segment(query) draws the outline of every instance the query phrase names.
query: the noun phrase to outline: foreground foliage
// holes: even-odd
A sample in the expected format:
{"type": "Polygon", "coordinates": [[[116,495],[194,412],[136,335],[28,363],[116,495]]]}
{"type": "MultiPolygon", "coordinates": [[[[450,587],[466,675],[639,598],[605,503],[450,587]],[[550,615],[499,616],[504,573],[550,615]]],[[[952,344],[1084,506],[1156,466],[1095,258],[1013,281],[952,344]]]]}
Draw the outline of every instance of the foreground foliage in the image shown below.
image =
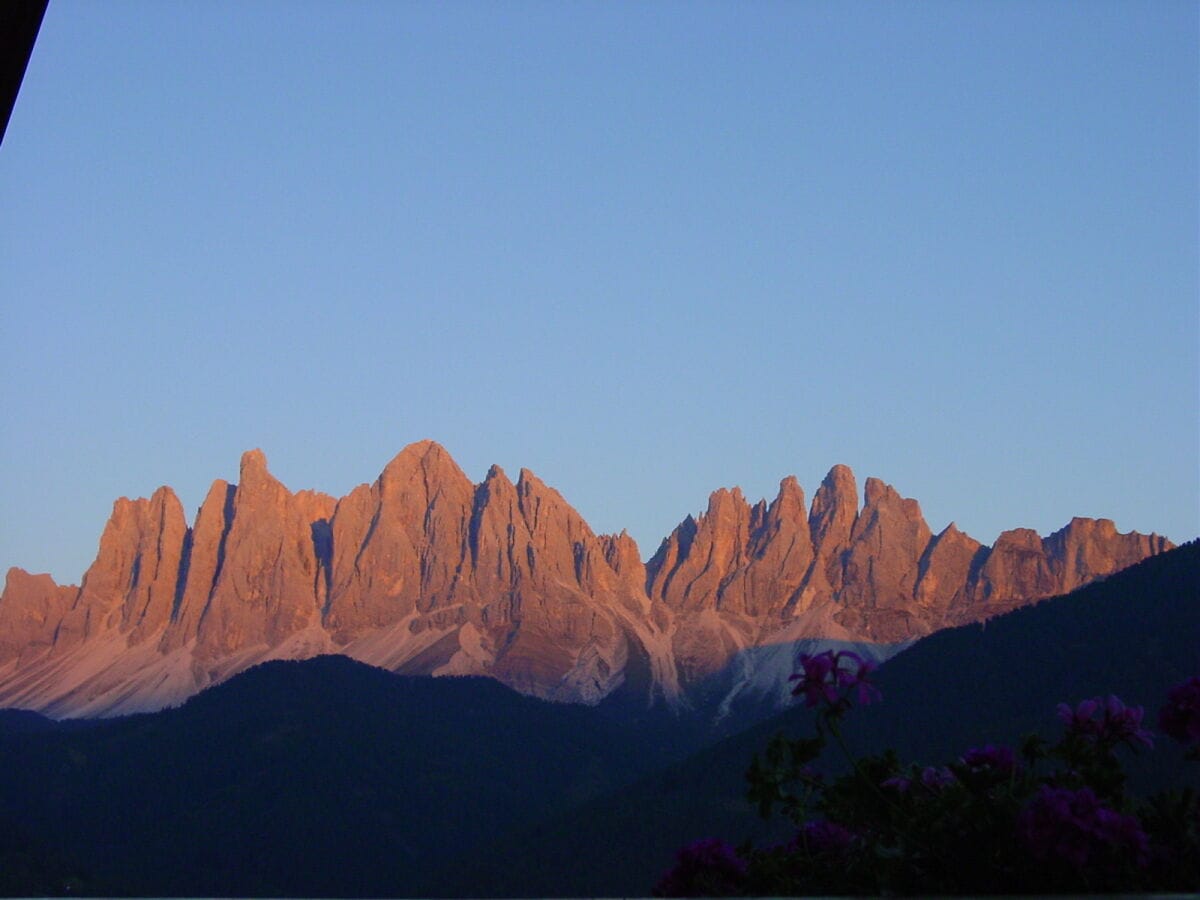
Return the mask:
{"type": "MultiPolygon", "coordinates": [[[[721,840],[703,840],[679,850],[676,866],[656,885],[655,894],[665,896],[788,895],[828,893],[985,893],[1144,891],[1192,891],[1200,888],[1200,798],[1189,788],[1139,798],[1128,791],[1120,754],[1151,751],[1156,737],[1143,725],[1144,710],[1110,696],[1057,707],[1064,733],[1053,745],[1034,733],[1016,749],[992,745],[968,748],[958,759],[938,767],[901,762],[893,751],[856,759],[846,747],[839,725],[852,708],[882,699],[871,680],[873,665],[850,652],[831,652],[801,658],[793,694],[817,711],[815,736],[798,740],[776,737],[749,770],[750,795],[764,817],[778,809],[797,826],[792,840],[771,847],[733,846],[721,840]],[[845,775],[828,781],[814,764],[832,742],[852,767],[845,775]]],[[[1188,760],[1200,761],[1200,677],[1194,677],[1170,690],[1157,721],[1160,732],[1185,745],[1188,760]]]]}

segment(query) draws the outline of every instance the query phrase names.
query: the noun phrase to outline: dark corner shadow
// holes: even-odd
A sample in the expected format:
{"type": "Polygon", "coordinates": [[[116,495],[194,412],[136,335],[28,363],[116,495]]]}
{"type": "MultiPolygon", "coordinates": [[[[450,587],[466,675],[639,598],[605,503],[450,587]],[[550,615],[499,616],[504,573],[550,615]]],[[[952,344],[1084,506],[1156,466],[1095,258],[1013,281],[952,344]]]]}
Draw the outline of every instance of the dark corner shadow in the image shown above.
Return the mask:
{"type": "Polygon", "coordinates": [[[0,144],[2,144],[23,78],[48,4],[48,0],[5,0],[0,6],[0,112],[0,144]]]}

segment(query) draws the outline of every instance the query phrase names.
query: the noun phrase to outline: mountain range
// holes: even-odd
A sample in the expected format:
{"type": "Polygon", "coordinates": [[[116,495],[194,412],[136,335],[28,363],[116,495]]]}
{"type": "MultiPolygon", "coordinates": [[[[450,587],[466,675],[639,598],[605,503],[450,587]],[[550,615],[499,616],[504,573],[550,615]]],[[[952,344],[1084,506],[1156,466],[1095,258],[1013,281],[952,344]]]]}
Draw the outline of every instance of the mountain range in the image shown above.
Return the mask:
{"type": "Polygon", "coordinates": [[[523,468],[515,483],[496,465],[475,485],[439,444],[425,440],[402,449],[375,480],[338,499],[315,491],[292,492],[271,475],[261,450],[244,453],[237,484],[215,481],[190,526],[176,493],[162,486],[148,499],[117,499],[94,561],[78,587],[10,568],[0,600],[0,706],[34,709],[56,717],[115,715],[164,708],[263,661],[337,653],[402,674],[485,675],[536,698],[594,704],[614,694],[680,708],[698,691],[718,684],[722,703],[753,693],[783,699],[797,648],[835,643],[881,659],[942,628],[981,620],[1101,578],[1174,546],[1158,534],[1119,533],[1110,520],[1077,518],[1046,538],[1024,527],[1003,532],[989,548],[950,525],[934,536],[917,505],[877,478],[866,479],[861,507],[855,476],[845,465],[832,468],[809,503],[794,476],[783,479],[775,499],[749,504],[738,488],[716,490],[702,516],[686,516],[647,562],[629,534],[597,535],[559,493],[523,468]]]}

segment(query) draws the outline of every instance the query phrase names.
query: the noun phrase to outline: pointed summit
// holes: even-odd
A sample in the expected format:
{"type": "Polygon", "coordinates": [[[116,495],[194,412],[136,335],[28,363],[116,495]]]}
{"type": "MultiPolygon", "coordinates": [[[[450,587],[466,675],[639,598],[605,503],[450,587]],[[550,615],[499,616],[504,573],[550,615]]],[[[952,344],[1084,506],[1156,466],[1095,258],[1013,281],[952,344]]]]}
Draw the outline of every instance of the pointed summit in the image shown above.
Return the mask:
{"type": "Polygon", "coordinates": [[[876,505],[884,501],[884,498],[900,497],[892,486],[875,477],[867,477],[864,488],[864,506],[876,505]]]}
{"type": "Polygon", "coordinates": [[[671,608],[695,610],[719,606],[719,587],[726,577],[745,563],[750,535],[751,508],[738,488],[719,488],[710,495],[707,510],[699,519],[688,516],[672,533],[647,566],[650,582],[649,591],[652,598],[662,601],[671,608]]]}
{"type": "Polygon", "coordinates": [[[237,486],[237,501],[240,506],[277,505],[283,502],[284,497],[290,496],[290,492],[269,470],[266,457],[261,449],[255,448],[244,452],[241,456],[237,486]]]}
{"type": "Polygon", "coordinates": [[[428,439],[407,445],[389,461],[372,486],[361,486],[339,501],[331,524],[332,559],[329,595],[323,622],[341,645],[369,630],[391,624],[422,606],[427,609],[447,603],[459,567],[476,489],[442,445],[428,439]]]}
{"type": "Polygon", "coordinates": [[[809,603],[814,597],[830,595],[842,586],[841,552],[848,546],[858,511],[858,499],[855,478],[849,467],[839,464],[831,469],[814,496],[809,518],[810,535],[814,553],[814,561],[806,589],[810,592],[809,603]]]}
{"type": "Polygon", "coordinates": [[[194,639],[199,621],[205,609],[224,560],[226,539],[232,524],[237,487],[217,478],[212,484],[197,513],[193,526],[188,532],[187,565],[181,568],[183,583],[179,585],[170,623],[160,645],[163,652],[175,651],[194,639]]]}
{"type": "Polygon", "coordinates": [[[743,495],[740,487],[735,486],[731,488],[720,488],[714,491],[710,495],[706,512],[701,519],[726,521],[739,519],[744,516],[748,517],[750,508],[743,495]]]}
{"type": "Polygon", "coordinates": [[[793,475],[781,480],[778,494],[768,508],[763,502],[754,508],[758,514],[752,518],[746,565],[725,579],[722,590],[722,608],[735,610],[755,618],[781,615],[801,584],[812,560],[812,549],[803,491],[793,475]]]}
{"type": "Polygon", "coordinates": [[[407,446],[388,462],[376,482],[376,488],[389,503],[399,502],[407,508],[409,515],[420,517],[439,492],[448,491],[460,497],[471,491],[470,481],[450,455],[440,444],[430,440],[424,440],[407,446]]]}
{"type": "Polygon", "coordinates": [[[128,636],[130,642],[135,643],[164,627],[173,607],[187,527],[181,504],[171,488],[161,487],[148,499],[118,499],[102,535],[96,558],[84,576],[78,601],[62,623],[56,643],[65,647],[77,641],[117,633],[128,636]]]}
{"type": "Polygon", "coordinates": [[[58,586],[49,574],[31,574],[19,568],[13,567],[8,570],[3,591],[0,595],[0,659],[7,660],[12,659],[33,658],[50,650],[55,642],[57,628],[78,593],[76,585],[58,586]]]}
{"type": "Polygon", "coordinates": [[[783,518],[793,519],[798,518],[802,519],[806,517],[805,497],[803,490],[794,475],[788,475],[780,481],[778,494],[769,507],[769,514],[774,521],[783,518]]]}
{"type": "Polygon", "coordinates": [[[914,595],[916,602],[929,610],[928,614],[938,624],[937,616],[942,615],[952,607],[964,605],[967,601],[969,584],[975,569],[981,564],[986,553],[981,544],[957,528],[952,521],[944,530],[931,540],[920,562],[918,580],[914,595]]]}
{"type": "Polygon", "coordinates": [[[406,446],[389,461],[381,473],[381,478],[411,471],[416,468],[439,469],[448,466],[458,469],[457,465],[443,446],[432,440],[423,440],[406,446]]]}
{"type": "Polygon", "coordinates": [[[832,467],[815,494],[810,514],[810,523],[814,545],[820,547],[830,536],[847,540],[858,510],[858,497],[855,476],[849,467],[839,464],[832,467]]]}
{"type": "Polygon", "coordinates": [[[245,481],[255,477],[268,474],[267,460],[263,451],[257,447],[246,451],[242,455],[240,461],[239,476],[241,481],[245,481]]]}
{"type": "Polygon", "coordinates": [[[852,530],[850,547],[844,555],[843,582],[840,600],[845,609],[836,620],[878,640],[897,640],[923,633],[924,624],[915,622],[910,610],[919,573],[919,564],[932,536],[916,501],[904,498],[891,486],[876,478],[868,478],[865,486],[866,502],[852,530]]]}

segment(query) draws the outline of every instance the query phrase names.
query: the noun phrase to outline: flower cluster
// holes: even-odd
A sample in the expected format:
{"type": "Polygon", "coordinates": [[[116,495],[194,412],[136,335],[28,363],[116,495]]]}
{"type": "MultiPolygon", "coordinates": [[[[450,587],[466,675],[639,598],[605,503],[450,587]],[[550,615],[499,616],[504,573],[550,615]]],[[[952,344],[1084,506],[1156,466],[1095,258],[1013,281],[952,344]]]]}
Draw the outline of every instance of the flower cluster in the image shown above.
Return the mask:
{"type": "Polygon", "coordinates": [[[1200,749],[1200,676],[1194,676],[1171,690],[1168,694],[1166,703],[1160,712],[1158,723],[1161,731],[1180,742],[1200,749]]]}
{"type": "Polygon", "coordinates": [[[1149,840],[1136,817],[1119,813],[1102,803],[1090,788],[1071,790],[1043,785],[1017,818],[1017,827],[1022,841],[1035,859],[1053,863],[1065,863],[1079,873],[1098,865],[1110,866],[1130,859],[1136,866],[1144,868],[1148,862],[1149,840]]]}
{"type": "MultiPolygon", "coordinates": [[[[931,894],[1190,891],[1200,888],[1200,796],[1183,789],[1142,800],[1126,792],[1126,778],[1116,750],[1151,747],[1154,739],[1143,726],[1144,710],[1112,696],[1057,707],[1066,732],[1054,745],[1033,734],[1023,741],[1019,754],[1005,745],[972,746],[946,766],[903,765],[893,751],[856,759],[847,748],[840,729],[841,717],[855,705],[880,698],[869,678],[874,666],[853,653],[829,651],[800,657],[794,693],[817,710],[815,738],[776,737],[749,771],[750,795],[764,814],[780,808],[796,826],[792,840],[760,849],[710,839],[680,850],[677,866],[655,888],[659,895],[931,894]],[[840,777],[821,778],[810,766],[831,740],[841,747],[850,766],[840,777]]],[[[1163,732],[1189,745],[1189,756],[1200,760],[1200,680],[1197,676],[1171,690],[1158,721],[1163,732]]]]}
{"type": "Polygon", "coordinates": [[[791,676],[790,680],[798,682],[792,692],[793,696],[804,696],[805,706],[812,708],[823,704],[831,710],[843,711],[851,705],[849,696],[852,691],[860,705],[867,705],[881,698],[881,694],[869,678],[876,667],[875,663],[849,651],[829,651],[813,655],[801,654],[798,660],[801,670],[791,676]]]}
{"type": "MultiPolygon", "coordinates": [[[[1144,715],[1143,706],[1127,707],[1118,697],[1110,695],[1107,699],[1097,698],[1081,701],[1074,710],[1067,703],[1060,703],[1057,708],[1058,716],[1064,723],[1069,734],[1088,741],[1093,741],[1110,746],[1120,743],[1137,744],[1147,747],[1153,747],[1153,735],[1141,726],[1144,715]]],[[[1196,721],[1200,728],[1200,718],[1196,721]]]]}
{"type": "Polygon", "coordinates": [[[721,896],[740,893],[747,871],[747,864],[732,845],[720,839],[704,839],[687,846],[677,851],[675,867],[662,878],[654,889],[655,895],[664,897],[721,896]]]}

